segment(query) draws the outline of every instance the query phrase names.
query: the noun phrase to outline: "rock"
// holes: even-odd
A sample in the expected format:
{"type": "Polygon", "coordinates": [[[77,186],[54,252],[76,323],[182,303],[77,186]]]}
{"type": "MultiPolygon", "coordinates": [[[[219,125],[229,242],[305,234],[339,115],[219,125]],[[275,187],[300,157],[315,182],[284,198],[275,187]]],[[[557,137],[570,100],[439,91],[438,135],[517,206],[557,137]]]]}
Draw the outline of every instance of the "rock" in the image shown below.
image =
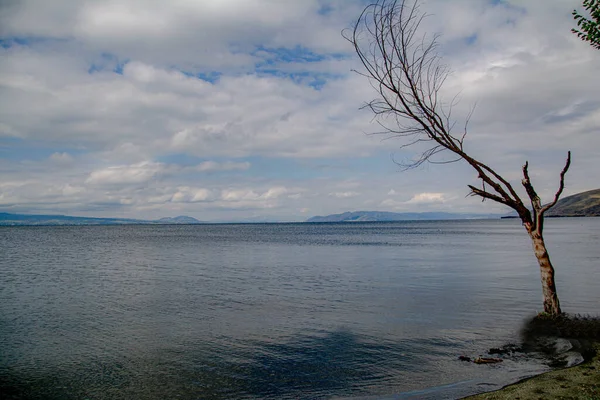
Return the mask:
{"type": "Polygon", "coordinates": [[[567,363],[567,367],[578,365],[584,362],[584,358],[581,353],[575,352],[570,351],[564,354],[565,358],[566,356],[567,363]]]}
{"type": "Polygon", "coordinates": [[[557,338],[554,347],[557,354],[560,354],[565,353],[573,348],[572,344],[569,340],[561,338],[557,338]]]}
{"type": "Polygon", "coordinates": [[[473,361],[475,362],[473,363],[480,364],[488,364],[499,363],[503,361],[502,359],[498,358],[493,358],[479,357],[473,361]]]}
{"type": "Polygon", "coordinates": [[[522,348],[521,347],[514,344],[508,344],[498,348],[490,348],[487,353],[493,355],[491,354],[505,355],[512,354],[518,352],[522,352],[522,348]]]}
{"type": "Polygon", "coordinates": [[[584,360],[584,357],[580,353],[573,351],[569,351],[559,355],[553,358],[549,364],[550,367],[555,368],[561,368],[570,367],[581,364],[584,360]]]}

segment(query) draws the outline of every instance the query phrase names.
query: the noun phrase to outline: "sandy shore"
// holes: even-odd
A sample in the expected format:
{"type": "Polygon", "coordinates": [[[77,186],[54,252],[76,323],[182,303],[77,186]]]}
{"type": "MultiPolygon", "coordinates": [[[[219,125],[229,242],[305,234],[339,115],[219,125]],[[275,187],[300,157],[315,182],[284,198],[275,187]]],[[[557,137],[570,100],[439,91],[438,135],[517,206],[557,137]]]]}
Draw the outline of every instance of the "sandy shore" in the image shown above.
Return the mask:
{"type": "Polygon", "coordinates": [[[500,390],[469,397],[465,398],[471,400],[493,400],[508,399],[512,400],[539,399],[563,399],[600,400],[600,340],[593,345],[596,351],[596,355],[590,360],[574,367],[553,371],[524,380],[508,386],[500,390]]]}

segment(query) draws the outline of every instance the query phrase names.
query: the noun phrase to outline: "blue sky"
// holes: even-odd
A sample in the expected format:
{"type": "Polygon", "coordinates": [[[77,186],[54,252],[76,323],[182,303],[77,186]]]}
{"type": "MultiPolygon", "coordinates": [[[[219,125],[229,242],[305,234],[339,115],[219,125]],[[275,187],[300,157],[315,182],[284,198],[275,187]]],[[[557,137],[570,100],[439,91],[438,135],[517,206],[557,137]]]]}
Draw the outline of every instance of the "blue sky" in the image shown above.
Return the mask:
{"type": "MultiPolygon", "coordinates": [[[[412,149],[400,149],[401,141],[368,134],[378,130],[370,113],[359,108],[376,95],[367,81],[351,70],[361,68],[349,43],[339,34],[355,20],[366,2],[357,0],[168,0],[59,0],[47,1],[25,0],[0,4],[0,211],[142,218],[189,215],[205,221],[262,220],[298,221],[316,215],[358,210],[406,211],[507,212],[503,207],[467,196],[467,185],[476,183],[476,176],[465,164],[427,165],[404,173],[393,161],[414,158],[412,149]]],[[[600,151],[600,54],[570,33],[573,23],[571,13],[579,1],[551,0],[425,0],[421,8],[430,14],[423,25],[424,32],[441,34],[440,51],[452,72],[441,93],[449,99],[460,92],[460,103],[454,108],[458,126],[472,106],[478,104],[469,125],[467,149],[519,185],[521,165],[528,159],[535,186],[544,199],[551,199],[568,148],[573,152],[573,164],[567,176],[566,194],[600,187],[596,172],[600,151]]]]}

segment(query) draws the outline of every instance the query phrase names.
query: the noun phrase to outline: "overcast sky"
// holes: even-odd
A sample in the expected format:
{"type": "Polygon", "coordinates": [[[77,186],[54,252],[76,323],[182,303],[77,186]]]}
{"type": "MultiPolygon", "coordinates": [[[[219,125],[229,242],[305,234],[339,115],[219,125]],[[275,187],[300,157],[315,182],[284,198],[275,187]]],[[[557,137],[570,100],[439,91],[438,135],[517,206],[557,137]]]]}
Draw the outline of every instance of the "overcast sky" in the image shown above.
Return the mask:
{"type": "MultiPolygon", "coordinates": [[[[351,45],[340,36],[343,29],[351,26],[366,2],[354,0],[0,0],[0,211],[142,218],[187,215],[206,221],[261,220],[297,221],[316,215],[362,210],[402,211],[509,212],[501,206],[468,196],[467,185],[476,183],[476,175],[466,164],[428,165],[404,173],[395,163],[415,156],[397,140],[367,134],[378,130],[368,111],[358,109],[375,95],[367,80],[351,70],[359,67],[351,45]]],[[[569,148],[574,160],[567,177],[565,195],[600,187],[600,53],[569,32],[574,25],[571,13],[580,0],[427,0],[422,9],[431,14],[424,26],[429,33],[440,32],[440,51],[453,72],[442,91],[449,98],[460,92],[460,104],[456,107],[457,125],[470,107],[477,105],[469,126],[466,149],[519,186],[521,166],[528,159],[533,182],[545,202],[551,199],[569,148]]]]}

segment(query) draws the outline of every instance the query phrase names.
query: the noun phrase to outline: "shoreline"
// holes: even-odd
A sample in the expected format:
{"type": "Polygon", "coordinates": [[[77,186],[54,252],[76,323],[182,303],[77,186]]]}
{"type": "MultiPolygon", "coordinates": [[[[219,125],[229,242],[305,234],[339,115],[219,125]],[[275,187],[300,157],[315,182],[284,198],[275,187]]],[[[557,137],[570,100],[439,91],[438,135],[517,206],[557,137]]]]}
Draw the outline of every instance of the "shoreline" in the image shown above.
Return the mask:
{"type": "Polygon", "coordinates": [[[593,347],[595,354],[591,359],[575,366],[555,370],[523,379],[497,390],[461,398],[465,400],[491,400],[536,399],[567,399],[600,400],[600,341],[595,341],[593,347]]]}

